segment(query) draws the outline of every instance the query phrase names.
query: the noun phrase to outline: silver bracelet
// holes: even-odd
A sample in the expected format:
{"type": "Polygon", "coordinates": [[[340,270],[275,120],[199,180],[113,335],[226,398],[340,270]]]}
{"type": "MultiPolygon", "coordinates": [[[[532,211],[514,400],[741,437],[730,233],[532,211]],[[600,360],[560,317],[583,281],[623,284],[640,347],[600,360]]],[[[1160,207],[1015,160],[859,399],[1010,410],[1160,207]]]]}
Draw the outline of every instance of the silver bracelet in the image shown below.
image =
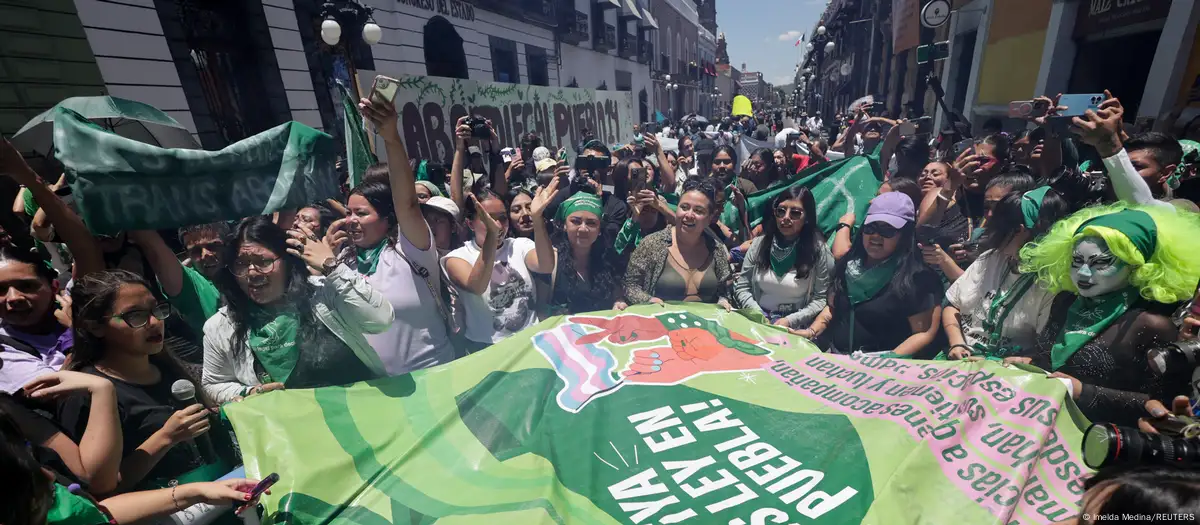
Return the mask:
{"type": "Polygon", "coordinates": [[[173,479],[170,483],[172,489],[171,492],[171,497],[176,509],[176,512],[181,512],[183,509],[176,498],[176,490],[178,486],[178,481],[173,479]]]}

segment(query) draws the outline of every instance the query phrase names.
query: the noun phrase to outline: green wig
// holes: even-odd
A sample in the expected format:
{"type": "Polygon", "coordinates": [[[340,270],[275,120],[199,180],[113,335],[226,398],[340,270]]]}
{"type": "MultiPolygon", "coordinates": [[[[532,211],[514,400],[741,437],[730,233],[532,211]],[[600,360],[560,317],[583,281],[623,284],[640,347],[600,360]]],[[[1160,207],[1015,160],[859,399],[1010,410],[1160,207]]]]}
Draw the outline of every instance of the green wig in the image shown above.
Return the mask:
{"type": "Polygon", "coordinates": [[[1191,298],[1200,279],[1200,257],[1195,256],[1196,239],[1200,238],[1200,214],[1149,206],[1130,206],[1124,203],[1085,208],[1059,221],[1043,236],[1022,248],[1020,270],[1025,273],[1035,273],[1047,290],[1053,293],[1064,291],[1079,293],[1069,274],[1075,245],[1085,237],[1101,237],[1112,253],[1134,269],[1130,277],[1130,282],[1143,298],[1165,304],[1175,303],[1191,298]],[[1139,247],[1126,235],[1117,229],[1088,222],[1095,218],[1124,210],[1137,210],[1149,215],[1153,220],[1156,233],[1152,254],[1147,258],[1139,247]]]}

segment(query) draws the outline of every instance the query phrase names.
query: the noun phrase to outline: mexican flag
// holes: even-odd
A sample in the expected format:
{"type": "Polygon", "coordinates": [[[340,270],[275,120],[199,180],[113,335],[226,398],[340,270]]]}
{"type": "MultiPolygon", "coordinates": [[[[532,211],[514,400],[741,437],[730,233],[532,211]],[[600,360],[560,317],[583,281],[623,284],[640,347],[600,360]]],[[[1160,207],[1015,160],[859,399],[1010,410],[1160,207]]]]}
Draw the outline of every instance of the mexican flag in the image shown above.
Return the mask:
{"type": "Polygon", "coordinates": [[[849,524],[1046,524],[1077,513],[1086,469],[1078,450],[1085,424],[1061,381],[987,362],[932,362],[826,355],[802,339],[738,313],[707,305],[672,304],[552,318],[484,351],[443,366],[397,377],[342,387],[272,392],[224,407],[237,433],[250,477],[278,472],[282,478],[265,500],[268,522],[385,524],[540,523],[618,524],[671,523],[723,524],[788,523],[849,524]]]}

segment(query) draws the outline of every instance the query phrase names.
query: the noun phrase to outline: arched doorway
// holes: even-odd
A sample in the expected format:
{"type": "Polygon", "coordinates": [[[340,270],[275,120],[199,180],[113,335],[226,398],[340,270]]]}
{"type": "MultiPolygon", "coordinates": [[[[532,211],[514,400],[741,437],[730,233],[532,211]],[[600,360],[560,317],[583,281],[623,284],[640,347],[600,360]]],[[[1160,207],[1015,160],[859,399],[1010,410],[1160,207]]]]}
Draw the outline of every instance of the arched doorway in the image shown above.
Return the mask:
{"type": "Polygon", "coordinates": [[[643,89],[639,93],[638,97],[639,105],[639,123],[643,123],[650,122],[649,113],[649,106],[647,90],[643,89]]]}
{"type": "Polygon", "coordinates": [[[462,39],[453,24],[441,16],[434,16],[424,27],[424,53],[428,76],[468,79],[468,69],[462,39]]]}

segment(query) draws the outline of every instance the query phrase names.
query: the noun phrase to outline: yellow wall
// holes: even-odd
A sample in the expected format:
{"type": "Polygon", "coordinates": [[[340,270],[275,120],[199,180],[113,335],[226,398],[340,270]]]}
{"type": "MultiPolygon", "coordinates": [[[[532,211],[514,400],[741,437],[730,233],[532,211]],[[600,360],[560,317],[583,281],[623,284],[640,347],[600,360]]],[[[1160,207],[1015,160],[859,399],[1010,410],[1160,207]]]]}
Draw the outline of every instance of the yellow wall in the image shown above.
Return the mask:
{"type": "Polygon", "coordinates": [[[996,0],[991,15],[987,42],[980,67],[978,83],[979,89],[977,105],[1006,105],[1013,100],[1026,100],[1033,97],[1051,10],[1051,0],[996,0]]]}

